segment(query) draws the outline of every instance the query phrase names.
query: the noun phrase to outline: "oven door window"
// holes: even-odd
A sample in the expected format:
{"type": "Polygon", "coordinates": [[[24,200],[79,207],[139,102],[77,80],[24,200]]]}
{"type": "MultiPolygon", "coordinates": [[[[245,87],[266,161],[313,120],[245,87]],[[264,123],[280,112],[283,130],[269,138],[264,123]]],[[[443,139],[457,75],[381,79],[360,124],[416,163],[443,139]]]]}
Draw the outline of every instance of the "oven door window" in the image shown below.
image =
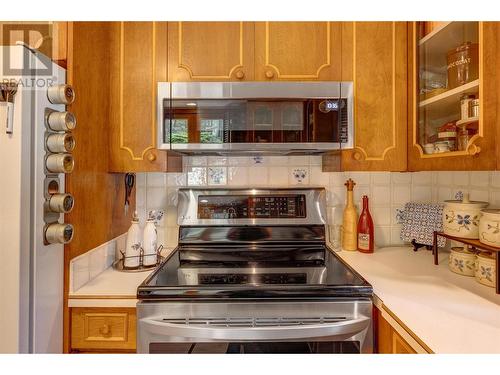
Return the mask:
{"type": "Polygon", "coordinates": [[[329,341],[309,341],[292,342],[288,341],[286,342],[242,342],[220,343],[150,343],[149,352],[153,354],[338,354],[342,353],[349,354],[360,354],[360,345],[358,341],[343,341],[339,342],[329,341]]]}

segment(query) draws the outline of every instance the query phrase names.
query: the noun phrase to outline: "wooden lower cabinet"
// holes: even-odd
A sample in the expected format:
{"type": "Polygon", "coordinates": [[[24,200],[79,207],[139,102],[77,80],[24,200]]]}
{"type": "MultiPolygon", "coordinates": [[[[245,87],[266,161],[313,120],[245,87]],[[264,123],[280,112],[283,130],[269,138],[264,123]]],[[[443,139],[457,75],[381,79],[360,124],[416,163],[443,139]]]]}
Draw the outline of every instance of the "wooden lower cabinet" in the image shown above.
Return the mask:
{"type": "Polygon", "coordinates": [[[136,351],[136,308],[71,308],[71,352],[91,352],[95,353],[132,352],[136,351]]]}
{"type": "Polygon", "coordinates": [[[377,315],[376,319],[377,325],[377,344],[378,350],[376,351],[380,354],[416,354],[416,352],[396,331],[382,315],[381,311],[377,309],[377,315]]]}

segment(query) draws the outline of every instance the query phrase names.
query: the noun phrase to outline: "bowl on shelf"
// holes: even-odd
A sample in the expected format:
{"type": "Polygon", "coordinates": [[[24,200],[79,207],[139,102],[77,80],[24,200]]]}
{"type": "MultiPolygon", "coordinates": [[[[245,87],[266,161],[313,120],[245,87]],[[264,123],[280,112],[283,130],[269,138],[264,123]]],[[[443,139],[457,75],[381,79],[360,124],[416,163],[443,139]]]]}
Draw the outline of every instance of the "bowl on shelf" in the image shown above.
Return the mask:
{"type": "Polygon", "coordinates": [[[495,255],[488,252],[482,252],[477,255],[475,265],[475,277],[476,281],[484,285],[491,287],[496,287],[496,274],[495,259],[495,255]]]}
{"type": "Polygon", "coordinates": [[[464,247],[452,247],[449,257],[448,265],[450,270],[455,273],[465,276],[475,276],[475,271],[476,253],[468,249],[467,245],[464,247]]]}
{"type": "Polygon", "coordinates": [[[433,143],[427,143],[423,145],[423,149],[425,154],[433,154],[435,149],[435,147],[433,143]]]}
{"type": "Polygon", "coordinates": [[[483,209],[481,211],[482,215],[480,219],[479,226],[479,241],[484,244],[496,247],[500,247],[500,209],[483,209]]]}
{"type": "Polygon", "coordinates": [[[446,200],[443,212],[443,232],[446,234],[462,238],[475,239],[479,239],[479,223],[482,215],[481,210],[487,207],[489,203],[480,201],[469,201],[469,194],[464,194],[463,200],[446,200]]]}

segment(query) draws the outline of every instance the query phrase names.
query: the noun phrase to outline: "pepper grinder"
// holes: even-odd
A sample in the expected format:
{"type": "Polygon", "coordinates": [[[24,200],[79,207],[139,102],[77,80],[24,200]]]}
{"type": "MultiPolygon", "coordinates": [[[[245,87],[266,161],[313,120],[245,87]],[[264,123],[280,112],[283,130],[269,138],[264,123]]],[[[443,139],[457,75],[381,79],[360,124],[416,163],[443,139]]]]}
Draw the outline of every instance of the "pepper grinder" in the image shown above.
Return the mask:
{"type": "Polygon", "coordinates": [[[356,208],[354,204],[353,191],[355,183],[352,179],[348,179],[344,185],[345,185],[347,189],[346,204],[343,215],[343,222],[342,247],[344,250],[355,251],[357,250],[357,228],[358,218],[356,208]]]}

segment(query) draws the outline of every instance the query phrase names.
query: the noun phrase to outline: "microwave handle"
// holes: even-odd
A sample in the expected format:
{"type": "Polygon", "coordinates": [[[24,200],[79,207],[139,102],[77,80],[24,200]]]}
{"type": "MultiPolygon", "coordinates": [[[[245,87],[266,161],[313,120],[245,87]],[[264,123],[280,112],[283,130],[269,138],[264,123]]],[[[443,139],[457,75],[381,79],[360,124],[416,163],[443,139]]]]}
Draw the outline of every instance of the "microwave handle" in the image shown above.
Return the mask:
{"type": "Polygon", "coordinates": [[[363,316],[357,319],[331,323],[324,323],[312,325],[284,326],[260,327],[215,327],[183,324],[163,322],[155,319],[145,318],[139,320],[139,331],[145,331],[156,336],[163,336],[189,338],[193,341],[200,340],[227,341],[271,341],[325,337],[335,337],[340,340],[344,340],[360,333],[368,327],[370,323],[370,318],[363,316]]]}

